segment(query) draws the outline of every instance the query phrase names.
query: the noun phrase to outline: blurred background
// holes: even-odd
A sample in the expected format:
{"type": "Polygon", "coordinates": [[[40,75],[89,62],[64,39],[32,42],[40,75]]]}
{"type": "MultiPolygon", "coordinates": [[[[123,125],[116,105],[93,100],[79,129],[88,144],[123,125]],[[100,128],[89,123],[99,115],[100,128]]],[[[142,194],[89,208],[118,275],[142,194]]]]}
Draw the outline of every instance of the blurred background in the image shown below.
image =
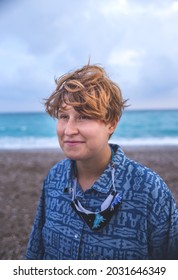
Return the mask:
{"type": "Polygon", "coordinates": [[[43,103],[55,88],[54,79],[67,72],[78,68],[88,63],[89,59],[91,64],[98,64],[105,68],[108,74],[120,87],[124,97],[130,105],[123,114],[122,118],[111,140],[121,145],[127,147],[129,155],[160,172],[173,191],[178,202],[177,176],[178,132],[178,5],[178,0],[109,0],[49,0],[0,0],[0,149],[0,259],[18,259],[22,258],[35,213],[41,185],[44,177],[49,169],[55,162],[63,157],[59,152],[50,148],[58,148],[58,144],[55,130],[55,121],[45,114],[43,103]],[[134,150],[128,149],[130,145],[134,150]],[[141,145],[142,150],[137,151],[141,145]]]}
{"type": "Polygon", "coordinates": [[[44,111],[41,101],[51,93],[55,86],[54,79],[64,73],[86,64],[90,57],[91,63],[98,63],[104,66],[109,74],[120,86],[125,98],[129,98],[133,109],[178,108],[178,30],[178,0],[168,0],[147,1],[133,0],[78,0],[74,1],[46,0],[0,0],[0,7],[0,71],[1,75],[0,84],[0,112],[35,111],[44,111]]]}
{"type": "Polygon", "coordinates": [[[11,148],[57,147],[55,124],[53,120],[47,116],[38,112],[44,112],[43,99],[49,96],[55,88],[54,79],[67,72],[87,64],[89,59],[94,64],[98,64],[104,67],[110,76],[121,88],[124,98],[128,100],[130,106],[126,111],[114,138],[122,144],[140,145],[178,144],[178,51],[178,0],[172,0],[143,1],[137,0],[78,0],[74,1],[70,0],[63,1],[57,0],[44,1],[40,0],[0,0],[0,7],[0,104],[0,148],[11,148]],[[127,113],[128,111],[143,110],[140,112],[127,113]],[[153,115],[152,110],[158,111],[153,115]]]}

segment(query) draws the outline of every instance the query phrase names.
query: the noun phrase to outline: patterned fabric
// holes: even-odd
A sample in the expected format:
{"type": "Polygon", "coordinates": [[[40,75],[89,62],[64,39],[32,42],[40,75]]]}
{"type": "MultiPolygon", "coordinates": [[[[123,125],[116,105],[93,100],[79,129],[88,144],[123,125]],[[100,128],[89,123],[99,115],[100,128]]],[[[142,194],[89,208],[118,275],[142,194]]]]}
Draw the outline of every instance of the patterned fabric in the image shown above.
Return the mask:
{"type": "MultiPolygon", "coordinates": [[[[113,216],[108,224],[102,229],[98,231],[92,231],[76,213],[71,206],[73,182],[71,167],[71,161],[66,159],[56,164],[50,171],[44,182],[37,212],[26,252],[26,259],[50,259],[73,260],[80,259],[85,260],[96,259],[109,259],[113,260],[128,259],[178,259],[178,211],[174,200],[170,191],[164,182],[156,173],[132,160],[128,159],[124,154],[120,147],[112,144],[111,146],[115,153],[114,159],[115,165],[115,179],[116,191],[123,194],[122,204],[121,208],[113,216]]],[[[79,185],[77,187],[77,198],[86,209],[93,211],[99,211],[102,203],[105,200],[112,188],[111,171],[110,165],[108,165],[105,171],[92,187],[83,192],[79,185]]]]}

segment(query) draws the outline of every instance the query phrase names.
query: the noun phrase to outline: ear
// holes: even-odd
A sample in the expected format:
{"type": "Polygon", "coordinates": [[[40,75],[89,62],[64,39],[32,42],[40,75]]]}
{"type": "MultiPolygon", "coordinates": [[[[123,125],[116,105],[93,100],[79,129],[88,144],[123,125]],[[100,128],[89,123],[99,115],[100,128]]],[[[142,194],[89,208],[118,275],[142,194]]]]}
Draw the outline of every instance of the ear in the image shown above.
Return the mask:
{"type": "Polygon", "coordinates": [[[108,124],[109,132],[111,134],[114,132],[117,126],[119,119],[118,117],[117,119],[116,119],[111,123],[108,124]]]}

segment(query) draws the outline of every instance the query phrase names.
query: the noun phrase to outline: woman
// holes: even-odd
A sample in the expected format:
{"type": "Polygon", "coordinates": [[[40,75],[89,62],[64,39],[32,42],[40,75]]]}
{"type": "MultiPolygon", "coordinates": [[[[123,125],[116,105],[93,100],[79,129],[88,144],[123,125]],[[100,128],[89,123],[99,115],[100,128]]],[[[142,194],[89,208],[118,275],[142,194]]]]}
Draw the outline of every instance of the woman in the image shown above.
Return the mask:
{"type": "Polygon", "coordinates": [[[57,118],[57,133],[60,145],[67,159],[56,164],[49,172],[45,179],[39,204],[31,235],[28,244],[26,255],[26,259],[117,259],[178,259],[178,213],[175,202],[170,191],[162,179],[154,172],[138,163],[128,159],[118,145],[110,144],[108,142],[116,127],[126,103],[123,99],[119,87],[110,80],[103,68],[95,65],[87,65],[80,69],[62,76],[56,81],[57,85],[56,89],[45,103],[46,111],[53,117],[57,118]]]}

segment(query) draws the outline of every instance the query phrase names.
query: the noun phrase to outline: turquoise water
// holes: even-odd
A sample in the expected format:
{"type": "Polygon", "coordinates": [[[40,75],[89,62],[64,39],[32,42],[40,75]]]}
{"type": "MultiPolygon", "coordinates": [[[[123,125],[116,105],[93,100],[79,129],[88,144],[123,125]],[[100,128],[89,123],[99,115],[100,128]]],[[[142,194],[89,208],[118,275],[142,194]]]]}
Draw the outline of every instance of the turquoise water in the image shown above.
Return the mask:
{"type": "MultiPolygon", "coordinates": [[[[178,145],[178,110],[133,111],[126,110],[123,114],[119,124],[115,132],[110,141],[111,142],[115,142],[121,145],[178,145]]],[[[58,143],[56,135],[56,124],[54,120],[45,113],[2,113],[0,116],[0,149],[9,148],[17,149],[22,148],[52,148],[58,147],[58,143]]]]}

